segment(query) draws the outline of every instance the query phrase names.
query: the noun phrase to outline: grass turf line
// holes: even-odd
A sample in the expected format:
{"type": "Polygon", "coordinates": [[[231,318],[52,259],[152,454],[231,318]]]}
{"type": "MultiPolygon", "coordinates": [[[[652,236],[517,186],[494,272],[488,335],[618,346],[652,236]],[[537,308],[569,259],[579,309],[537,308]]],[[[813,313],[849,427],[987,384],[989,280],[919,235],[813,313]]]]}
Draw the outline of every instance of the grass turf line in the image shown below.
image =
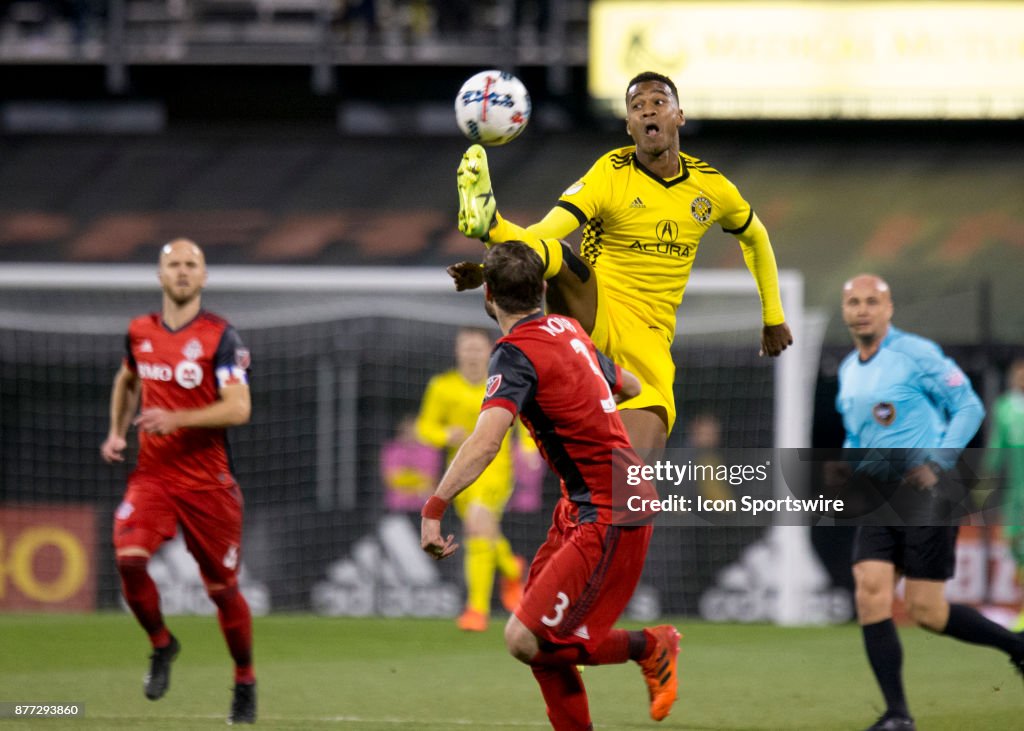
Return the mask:
{"type": "MultiPolygon", "coordinates": [[[[255,656],[259,687],[259,727],[266,729],[351,729],[358,731],[485,729],[536,731],[549,728],[540,696],[529,670],[505,654],[499,621],[483,634],[462,633],[448,620],[320,618],[308,615],[275,615],[255,620],[255,656]]],[[[167,697],[153,703],[142,697],[141,679],[147,667],[148,644],[131,616],[106,612],[93,615],[0,615],[0,701],[85,703],[85,718],[45,721],[62,729],[221,729],[230,703],[231,665],[214,617],[171,617],[168,624],[183,643],[167,697]]],[[[851,731],[865,727],[881,712],[881,700],[863,654],[859,630],[854,626],[801,629],[679,621],[683,634],[681,696],[671,716],[656,728],[719,731],[764,731],[783,728],[851,731]]],[[[907,694],[920,727],[934,731],[1017,728],[1024,709],[1024,686],[1002,654],[911,629],[903,630],[907,694]]],[[[584,675],[597,729],[651,729],[645,687],[635,663],[590,669],[584,675]]],[[[39,728],[40,720],[0,720],[0,728],[39,728]]]]}

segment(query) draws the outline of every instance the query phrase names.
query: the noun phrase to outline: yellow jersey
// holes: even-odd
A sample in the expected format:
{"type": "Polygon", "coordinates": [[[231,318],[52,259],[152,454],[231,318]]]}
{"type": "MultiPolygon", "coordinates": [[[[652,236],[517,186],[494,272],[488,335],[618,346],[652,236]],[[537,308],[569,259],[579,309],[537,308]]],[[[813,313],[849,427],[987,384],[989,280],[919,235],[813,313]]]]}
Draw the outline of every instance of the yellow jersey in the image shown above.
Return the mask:
{"type": "Polygon", "coordinates": [[[580,253],[598,272],[607,295],[642,319],[664,331],[670,342],[675,333],[676,316],[702,236],[715,223],[731,234],[742,235],[753,219],[752,208],[728,179],[701,159],[680,152],[680,175],[666,180],[648,170],[635,157],[635,145],[611,151],[600,158],[585,175],[563,192],[556,205],[572,214],[583,229],[580,253]]]}
{"type": "MultiPolygon", "coordinates": [[[[476,384],[470,383],[456,369],[433,376],[428,383],[417,419],[416,426],[417,435],[425,443],[438,448],[447,448],[450,428],[462,429],[464,439],[473,431],[480,413],[480,409],[485,395],[486,381],[476,384]]],[[[510,438],[507,433],[500,449],[491,463],[473,484],[501,492],[511,493],[513,486],[513,463],[510,438]]],[[[446,463],[450,463],[458,450],[457,446],[448,448],[446,463]]],[[[520,445],[536,448],[530,438],[523,440],[520,432],[520,445]]]]}

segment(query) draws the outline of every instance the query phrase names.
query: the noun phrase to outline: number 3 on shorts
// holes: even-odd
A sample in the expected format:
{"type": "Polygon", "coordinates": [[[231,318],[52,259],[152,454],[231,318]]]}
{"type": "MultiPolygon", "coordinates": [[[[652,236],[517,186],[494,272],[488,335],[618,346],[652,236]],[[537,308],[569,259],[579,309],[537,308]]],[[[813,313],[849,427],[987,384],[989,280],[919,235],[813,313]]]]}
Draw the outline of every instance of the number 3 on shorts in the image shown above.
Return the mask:
{"type": "Polygon", "coordinates": [[[567,595],[563,592],[558,592],[557,597],[557,601],[554,606],[554,613],[552,617],[545,616],[541,617],[541,621],[546,625],[550,627],[556,627],[563,619],[565,610],[568,606],[570,601],[567,595]]]}

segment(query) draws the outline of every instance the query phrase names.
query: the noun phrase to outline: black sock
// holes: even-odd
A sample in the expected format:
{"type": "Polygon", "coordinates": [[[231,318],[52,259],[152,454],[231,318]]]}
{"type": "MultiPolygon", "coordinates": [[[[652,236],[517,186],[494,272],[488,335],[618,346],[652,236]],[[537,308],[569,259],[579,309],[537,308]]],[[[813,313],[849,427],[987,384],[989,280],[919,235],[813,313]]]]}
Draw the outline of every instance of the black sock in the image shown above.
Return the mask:
{"type": "Polygon", "coordinates": [[[891,618],[875,623],[861,626],[866,652],[871,666],[886,702],[888,713],[909,716],[902,680],[902,669],[903,653],[894,622],[891,618]]]}
{"type": "Polygon", "coordinates": [[[960,604],[950,604],[948,623],[942,633],[966,642],[994,647],[1002,650],[1012,657],[1024,656],[1024,638],[989,620],[973,608],[960,604]]]}
{"type": "Polygon", "coordinates": [[[629,631],[629,659],[637,661],[643,659],[646,653],[647,637],[645,633],[642,631],[629,631]]]}

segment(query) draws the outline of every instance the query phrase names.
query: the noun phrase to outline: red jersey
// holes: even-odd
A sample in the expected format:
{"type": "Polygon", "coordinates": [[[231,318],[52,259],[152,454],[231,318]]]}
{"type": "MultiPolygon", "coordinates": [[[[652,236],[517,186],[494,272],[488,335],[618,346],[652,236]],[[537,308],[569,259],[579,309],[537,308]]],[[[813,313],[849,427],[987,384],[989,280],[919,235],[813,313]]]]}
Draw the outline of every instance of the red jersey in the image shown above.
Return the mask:
{"type": "MultiPolygon", "coordinates": [[[[498,340],[490,361],[487,388],[482,408],[502,407],[518,415],[531,432],[549,466],[560,478],[563,497],[575,504],[578,522],[612,523],[613,490],[614,476],[625,474],[624,465],[642,463],[631,447],[613,397],[621,387],[621,369],[597,350],[581,325],[568,316],[538,314],[520,320],[507,335],[498,340]]],[[[629,489],[623,481],[617,488],[655,497],[648,482],[629,489]]],[[[616,491],[615,504],[620,505],[629,497],[616,491]]]]}
{"type": "MultiPolygon", "coordinates": [[[[126,340],[125,365],[142,380],[141,407],[179,410],[205,407],[219,399],[219,387],[248,382],[249,353],[234,328],[223,318],[201,310],[197,317],[178,330],[168,329],[158,312],[138,317],[131,322],[126,340]]],[[[235,486],[225,429],[205,428],[184,428],[165,436],[140,431],[138,463],[133,475],[154,478],[170,488],[195,490],[235,486]]]]}

